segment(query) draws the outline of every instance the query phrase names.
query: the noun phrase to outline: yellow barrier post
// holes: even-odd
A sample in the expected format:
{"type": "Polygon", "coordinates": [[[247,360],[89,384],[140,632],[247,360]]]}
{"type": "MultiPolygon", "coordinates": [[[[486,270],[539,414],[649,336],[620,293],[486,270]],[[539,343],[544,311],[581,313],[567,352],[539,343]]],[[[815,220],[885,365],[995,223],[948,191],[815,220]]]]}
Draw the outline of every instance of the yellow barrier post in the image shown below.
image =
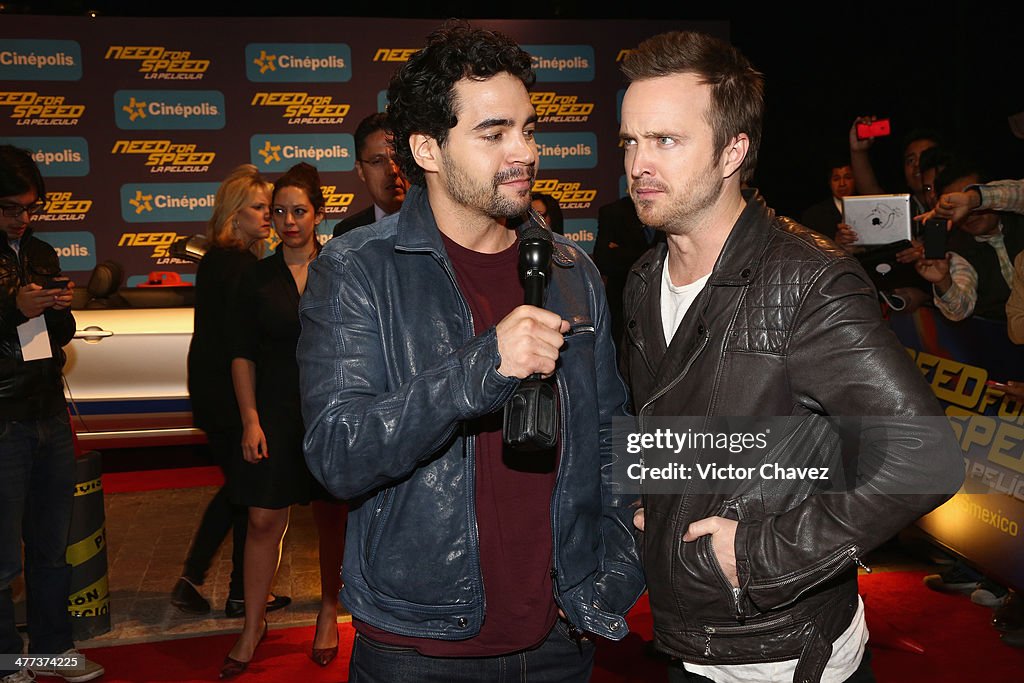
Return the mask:
{"type": "Polygon", "coordinates": [[[110,631],[108,572],[101,459],[99,451],[89,451],[76,458],[76,486],[70,535],[66,555],[68,563],[72,566],[71,587],[68,602],[68,609],[72,622],[74,640],[85,640],[110,631]]]}

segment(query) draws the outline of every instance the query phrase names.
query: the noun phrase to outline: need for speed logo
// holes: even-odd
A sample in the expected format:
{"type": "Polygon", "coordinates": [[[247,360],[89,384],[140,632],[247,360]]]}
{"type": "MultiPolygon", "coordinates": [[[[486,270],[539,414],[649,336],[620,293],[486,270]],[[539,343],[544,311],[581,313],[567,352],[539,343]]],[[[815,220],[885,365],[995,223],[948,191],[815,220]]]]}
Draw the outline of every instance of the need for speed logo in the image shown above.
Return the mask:
{"type": "Polygon", "coordinates": [[[145,159],[144,164],[151,173],[199,173],[208,171],[216,158],[216,152],[199,149],[198,144],[186,143],[177,143],[167,139],[145,140],[119,139],[114,142],[111,154],[138,155],[145,159]]]}
{"type": "Polygon", "coordinates": [[[171,50],[161,46],[134,46],[112,45],[108,47],[104,58],[108,60],[122,60],[138,62],[138,72],[143,74],[146,80],[201,80],[210,66],[210,59],[193,59],[191,51],[179,50],[171,50]]]}
{"type": "Polygon", "coordinates": [[[562,95],[556,92],[532,92],[530,98],[537,114],[539,123],[586,123],[593,112],[595,105],[590,102],[580,102],[577,95],[562,95]]]}
{"type": "Polygon", "coordinates": [[[19,126],[76,126],[86,110],[85,105],[70,103],[61,95],[42,95],[33,91],[0,91],[0,107],[13,107],[10,117],[19,126]]]}
{"type": "Polygon", "coordinates": [[[251,106],[278,107],[282,109],[281,115],[289,125],[341,125],[350,111],[350,105],[346,103],[334,103],[332,96],[322,95],[313,95],[301,92],[257,92],[250,102],[251,106]]]}

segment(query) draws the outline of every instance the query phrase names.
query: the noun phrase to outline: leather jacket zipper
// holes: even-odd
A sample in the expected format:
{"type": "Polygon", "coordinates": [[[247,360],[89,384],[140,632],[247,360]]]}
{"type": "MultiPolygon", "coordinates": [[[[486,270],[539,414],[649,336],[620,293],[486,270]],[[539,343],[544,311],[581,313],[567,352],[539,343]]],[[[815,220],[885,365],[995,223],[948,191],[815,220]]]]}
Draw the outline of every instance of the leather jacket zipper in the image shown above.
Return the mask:
{"type": "Polygon", "coordinates": [[[708,327],[701,322],[700,325],[703,331],[703,335],[697,346],[692,352],[681,372],[667,385],[657,393],[649,397],[639,412],[641,416],[652,404],[675,386],[686,375],[698,356],[704,349],[710,338],[710,331],[708,327]]]}
{"type": "Polygon", "coordinates": [[[784,615],[778,618],[756,624],[732,626],[719,626],[705,625],[703,628],[706,637],[704,654],[705,657],[712,657],[711,645],[712,641],[712,636],[716,634],[733,635],[768,630],[774,627],[793,621],[792,615],[784,615]]]}
{"type": "MultiPolygon", "coordinates": [[[[710,537],[704,537],[706,546],[706,551],[719,577],[725,586],[730,589],[734,601],[735,615],[738,621],[742,622],[745,618],[741,605],[742,589],[732,585],[714,551],[713,545],[710,537]]],[[[735,510],[738,522],[740,517],[738,507],[735,501],[728,501],[723,504],[718,513],[723,516],[730,510],[735,510]]]]}
{"type": "Polygon", "coordinates": [[[789,600],[777,606],[776,609],[788,606],[793,603],[809,590],[833,577],[843,569],[848,561],[858,565],[862,565],[857,556],[858,547],[854,545],[838,552],[834,556],[800,572],[773,581],[759,582],[756,588],[774,588],[794,583],[806,576],[823,570],[829,567],[834,567],[822,577],[806,587],[789,600]]]}

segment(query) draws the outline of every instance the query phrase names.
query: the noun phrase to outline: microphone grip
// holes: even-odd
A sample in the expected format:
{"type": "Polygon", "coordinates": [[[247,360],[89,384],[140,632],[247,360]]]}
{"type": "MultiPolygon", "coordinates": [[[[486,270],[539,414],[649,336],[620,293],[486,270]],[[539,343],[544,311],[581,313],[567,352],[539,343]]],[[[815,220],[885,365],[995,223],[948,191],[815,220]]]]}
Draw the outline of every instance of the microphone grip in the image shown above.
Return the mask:
{"type": "Polygon", "coordinates": [[[524,279],[524,303],[533,306],[543,308],[546,282],[543,273],[533,273],[527,275],[524,279]]]}

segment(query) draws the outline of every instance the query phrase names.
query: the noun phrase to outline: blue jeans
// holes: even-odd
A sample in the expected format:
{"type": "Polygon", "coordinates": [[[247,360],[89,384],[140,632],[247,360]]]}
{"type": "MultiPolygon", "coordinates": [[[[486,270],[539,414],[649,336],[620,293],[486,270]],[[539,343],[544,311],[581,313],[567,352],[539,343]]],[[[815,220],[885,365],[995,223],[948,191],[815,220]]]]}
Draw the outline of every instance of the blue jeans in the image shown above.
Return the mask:
{"type": "Polygon", "coordinates": [[[30,653],[59,654],[74,646],[68,607],[71,573],[65,554],[70,530],[76,474],[73,438],[67,413],[51,417],[20,421],[0,421],[0,654],[20,654],[23,648],[22,636],[16,630],[11,584],[22,570],[22,541],[24,541],[24,561],[30,653]]]}
{"type": "Polygon", "coordinates": [[[349,673],[349,683],[393,683],[398,680],[407,683],[524,683],[586,683],[590,680],[595,650],[593,641],[585,638],[578,641],[570,635],[565,623],[560,619],[541,645],[533,649],[500,656],[465,658],[432,657],[421,655],[414,649],[384,644],[357,634],[352,651],[349,673]]]}

